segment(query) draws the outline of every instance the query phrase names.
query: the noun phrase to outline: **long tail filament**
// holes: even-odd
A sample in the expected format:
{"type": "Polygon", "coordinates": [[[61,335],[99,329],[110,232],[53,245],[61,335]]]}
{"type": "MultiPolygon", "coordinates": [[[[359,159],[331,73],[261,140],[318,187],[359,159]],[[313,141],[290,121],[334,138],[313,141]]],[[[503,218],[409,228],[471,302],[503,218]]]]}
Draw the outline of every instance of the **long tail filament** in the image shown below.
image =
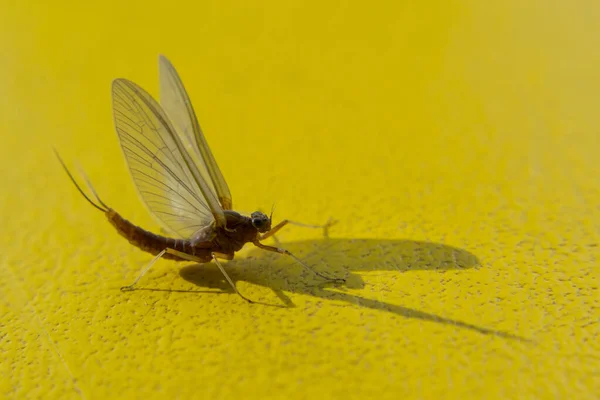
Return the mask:
{"type": "Polygon", "coordinates": [[[66,166],[64,162],[56,150],[54,148],[54,152],[62,166],[72,182],[85,199],[93,206],[99,210],[103,212],[108,212],[109,208],[99,197],[97,193],[91,184],[85,173],[81,169],[80,171],[88,188],[91,191],[97,202],[97,203],[90,199],[82,189],[66,166]]]}

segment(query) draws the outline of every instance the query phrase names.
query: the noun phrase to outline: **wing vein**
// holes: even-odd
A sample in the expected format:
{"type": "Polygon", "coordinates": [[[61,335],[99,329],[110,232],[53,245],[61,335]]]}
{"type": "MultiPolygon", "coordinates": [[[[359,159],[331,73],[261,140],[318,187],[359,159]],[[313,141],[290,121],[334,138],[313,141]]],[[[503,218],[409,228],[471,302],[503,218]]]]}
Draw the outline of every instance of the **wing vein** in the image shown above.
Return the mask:
{"type": "Polygon", "coordinates": [[[206,185],[192,169],[196,167],[189,164],[189,156],[178,142],[178,136],[164,111],[150,95],[134,83],[123,79],[118,79],[113,82],[113,110],[115,126],[128,167],[139,194],[153,216],[168,230],[182,238],[189,238],[199,229],[213,223],[216,215],[222,215],[222,209],[214,207],[215,201],[207,199],[207,193],[199,185],[206,185]]]}

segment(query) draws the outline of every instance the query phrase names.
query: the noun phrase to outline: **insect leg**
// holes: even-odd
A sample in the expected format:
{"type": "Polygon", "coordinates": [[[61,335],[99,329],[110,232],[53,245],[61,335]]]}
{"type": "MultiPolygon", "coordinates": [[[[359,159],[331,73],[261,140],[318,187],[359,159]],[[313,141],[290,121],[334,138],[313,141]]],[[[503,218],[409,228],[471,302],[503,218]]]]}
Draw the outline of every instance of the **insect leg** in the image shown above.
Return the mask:
{"type": "Polygon", "coordinates": [[[215,254],[214,253],[213,254],[212,253],[213,259],[220,270],[226,279],[237,294],[245,300],[250,303],[253,303],[253,301],[247,298],[240,293],[233,282],[230,278],[221,264],[218,260],[215,254]]]}
{"type": "MultiPolygon", "coordinates": [[[[211,253],[211,256],[225,278],[236,293],[245,300],[250,303],[254,303],[253,301],[247,298],[240,293],[231,279],[228,275],[225,270],[221,264],[217,259],[217,253],[211,253]]],[[[202,263],[206,263],[206,260],[169,248],[164,251],[186,260],[191,261],[202,263]]]]}
{"type": "Polygon", "coordinates": [[[233,260],[234,258],[234,254],[227,254],[214,252],[213,254],[217,257],[222,259],[229,260],[233,260]]]}
{"type": "Polygon", "coordinates": [[[273,235],[285,226],[285,225],[290,224],[303,227],[312,228],[322,228],[324,232],[324,236],[327,237],[328,235],[328,228],[335,224],[337,221],[330,219],[326,224],[322,225],[311,225],[293,221],[285,219],[279,223],[269,231],[260,236],[260,240],[263,240],[273,235]]]}
{"type": "Polygon", "coordinates": [[[169,249],[164,249],[154,257],[141,273],[135,280],[131,285],[121,287],[121,291],[130,291],[134,290],[134,287],[137,283],[148,271],[154,264],[157,260],[163,256],[169,249]]]}
{"type": "Polygon", "coordinates": [[[324,279],[335,282],[339,282],[341,283],[346,281],[342,278],[333,278],[325,276],[314,270],[307,265],[301,260],[286,249],[265,245],[256,240],[253,244],[262,249],[283,254],[290,256],[303,267],[318,276],[324,279]]]}

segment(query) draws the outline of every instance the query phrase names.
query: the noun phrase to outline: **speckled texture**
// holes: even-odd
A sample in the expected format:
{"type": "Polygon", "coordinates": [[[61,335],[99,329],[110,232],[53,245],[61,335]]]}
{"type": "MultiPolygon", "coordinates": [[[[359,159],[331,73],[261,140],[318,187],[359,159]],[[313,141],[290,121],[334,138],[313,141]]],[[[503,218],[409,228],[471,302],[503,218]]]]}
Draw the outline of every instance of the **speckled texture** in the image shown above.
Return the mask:
{"type": "Polygon", "coordinates": [[[1,33],[0,125],[3,140],[0,157],[4,193],[0,201],[4,245],[0,257],[0,397],[15,398],[406,398],[596,398],[600,391],[599,200],[598,157],[600,58],[598,50],[600,3],[582,0],[560,3],[476,0],[456,2],[388,2],[361,8],[344,3],[306,2],[296,6],[253,7],[236,2],[203,2],[201,6],[174,2],[104,3],[87,6],[3,5],[1,33]],[[247,304],[229,290],[216,267],[159,262],[140,284],[145,290],[121,294],[119,287],[130,282],[151,257],[131,247],[72,187],[50,151],[55,145],[69,163],[81,162],[106,203],[146,229],[157,229],[136,196],[111,125],[110,82],[115,77],[128,77],[157,94],[157,53],[169,55],[186,83],[206,134],[232,190],[235,208],[245,212],[276,207],[275,217],[315,223],[339,219],[327,240],[318,232],[290,226],[278,236],[283,245],[324,273],[349,276],[346,287],[324,286],[289,259],[248,247],[225,266],[243,294],[274,306],[247,304]]]}

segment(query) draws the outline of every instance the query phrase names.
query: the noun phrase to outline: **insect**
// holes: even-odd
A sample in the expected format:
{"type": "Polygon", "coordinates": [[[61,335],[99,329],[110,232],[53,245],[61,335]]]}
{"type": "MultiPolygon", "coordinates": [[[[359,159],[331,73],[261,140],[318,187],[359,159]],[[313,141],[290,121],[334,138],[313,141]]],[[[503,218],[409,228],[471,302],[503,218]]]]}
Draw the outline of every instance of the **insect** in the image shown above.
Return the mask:
{"type": "Polygon", "coordinates": [[[151,213],[172,237],[157,235],[131,223],[102,201],[85,175],[83,177],[95,200],[85,193],[58,154],[56,155],[72,182],[87,201],[104,214],[117,231],[133,245],[155,256],[130,285],[122,287],[123,291],[134,290],[135,286],[159,258],[202,263],[214,262],[236,293],[248,302],[253,302],[240,293],[217,258],[232,260],[236,252],[249,242],[262,249],[290,256],[301,265],[315,274],[329,281],[344,282],[343,278],[330,278],[315,271],[286,249],[265,245],[261,241],[273,235],[286,225],[291,224],[328,229],[331,223],[320,226],[307,225],[287,220],[272,226],[272,217],[258,211],[254,212],[248,217],[232,210],[232,197],[228,186],[208,146],[187,93],[177,72],[169,60],[163,56],[159,57],[160,104],[142,88],[127,79],[115,79],[112,84],[112,95],[114,124],[128,166],[139,195],[151,213]]]}

